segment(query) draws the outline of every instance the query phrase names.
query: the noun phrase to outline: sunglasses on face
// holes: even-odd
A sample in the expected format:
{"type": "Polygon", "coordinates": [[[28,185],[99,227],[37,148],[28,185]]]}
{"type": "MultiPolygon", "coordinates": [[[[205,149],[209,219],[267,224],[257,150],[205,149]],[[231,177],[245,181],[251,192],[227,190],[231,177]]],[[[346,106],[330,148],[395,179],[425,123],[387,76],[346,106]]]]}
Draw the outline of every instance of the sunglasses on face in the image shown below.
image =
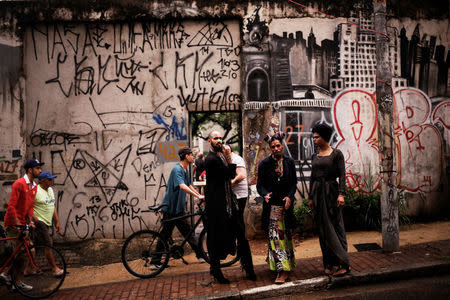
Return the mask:
{"type": "Polygon", "coordinates": [[[282,145],[280,144],[275,144],[277,145],[272,145],[271,148],[273,149],[277,148],[281,148],[282,145]]]}
{"type": "Polygon", "coordinates": [[[224,138],[220,137],[214,137],[213,140],[220,140],[218,139],[222,140],[224,138]]]}

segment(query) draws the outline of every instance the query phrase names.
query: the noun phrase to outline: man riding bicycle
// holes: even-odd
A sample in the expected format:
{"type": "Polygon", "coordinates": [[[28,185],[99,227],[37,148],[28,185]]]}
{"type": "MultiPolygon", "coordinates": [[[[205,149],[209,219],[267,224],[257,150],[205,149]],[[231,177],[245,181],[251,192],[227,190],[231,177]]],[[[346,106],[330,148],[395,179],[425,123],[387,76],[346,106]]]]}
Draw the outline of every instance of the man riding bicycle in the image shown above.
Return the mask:
{"type": "MultiPolygon", "coordinates": [[[[21,233],[20,227],[28,224],[33,225],[32,218],[33,215],[34,201],[37,189],[37,185],[34,181],[41,173],[41,167],[44,163],[39,162],[37,159],[30,159],[25,162],[24,167],[26,174],[13,183],[10,197],[4,221],[6,233],[7,237],[18,237],[21,233]]],[[[0,273],[0,279],[4,281],[5,283],[10,284],[11,280],[9,273],[14,272],[17,284],[24,290],[31,290],[33,287],[22,282],[20,278],[25,267],[26,259],[26,254],[24,253],[17,256],[18,259],[10,266],[9,270],[3,273],[0,273]]],[[[11,243],[20,243],[21,239],[16,239],[11,243]]]]}
{"type": "MultiPolygon", "coordinates": [[[[204,196],[198,193],[190,183],[190,179],[188,169],[189,165],[194,162],[194,158],[192,150],[188,147],[182,147],[178,153],[180,161],[172,170],[168,181],[165,195],[162,202],[163,220],[169,219],[183,215],[185,213],[186,205],[186,193],[187,193],[203,201],[204,196]]],[[[170,222],[162,222],[163,226],[160,233],[165,240],[169,239],[172,235],[175,225],[184,237],[188,235],[191,229],[186,219],[178,219],[170,222]]],[[[153,255],[151,260],[150,269],[155,270],[159,269],[161,265],[161,252],[164,248],[162,242],[158,241],[156,248],[156,254],[153,255]]],[[[195,251],[197,258],[200,262],[204,262],[201,250],[197,245],[194,239],[192,238],[188,242],[193,250],[195,251]]]]}

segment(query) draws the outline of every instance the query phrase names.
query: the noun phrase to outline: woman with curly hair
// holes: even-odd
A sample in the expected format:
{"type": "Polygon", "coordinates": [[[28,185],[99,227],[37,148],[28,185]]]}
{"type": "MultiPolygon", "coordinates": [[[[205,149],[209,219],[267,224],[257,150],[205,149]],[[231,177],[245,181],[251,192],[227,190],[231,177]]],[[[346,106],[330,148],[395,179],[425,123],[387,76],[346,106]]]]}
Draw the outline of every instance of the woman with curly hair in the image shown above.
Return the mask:
{"type": "Polygon", "coordinates": [[[295,223],[293,212],[297,180],[294,161],[292,158],[283,154],[283,143],[284,133],[280,132],[266,139],[270,146],[272,153],[269,157],[265,158],[258,166],[258,171],[257,190],[260,196],[264,197],[263,205],[262,226],[268,236],[268,261],[270,270],[277,272],[277,277],[275,283],[280,284],[285,282],[288,278],[288,272],[292,271],[296,263],[294,253],[291,231],[295,223]]]}

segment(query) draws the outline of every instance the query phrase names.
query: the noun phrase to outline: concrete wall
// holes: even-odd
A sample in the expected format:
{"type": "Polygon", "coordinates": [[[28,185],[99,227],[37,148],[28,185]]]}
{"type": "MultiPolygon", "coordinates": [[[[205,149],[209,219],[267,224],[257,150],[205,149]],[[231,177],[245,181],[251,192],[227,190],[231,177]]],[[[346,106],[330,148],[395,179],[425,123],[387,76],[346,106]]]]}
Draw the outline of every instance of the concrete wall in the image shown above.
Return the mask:
{"type": "Polygon", "coordinates": [[[122,238],[139,229],[150,227],[155,223],[155,215],[148,212],[148,206],[159,203],[162,199],[171,169],[179,160],[177,152],[180,146],[189,145],[188,113],[198,111],[238,110],[241,99],[240,56],[240,30],[238,21],[182,21],[178,22],[149,22],[77,24],[39,24],[26,28],[24,64],[27,81],[27,134],[28,152],[46,163],[45,168],[58,176],[55,183],[63,237],[70,240],[107,237],[122,238]]]}
{"type": "MultiPolygon", "coordinates": [[[[155,216],[146,211],[147,206],[161,202],[170,171],[177,160],[176,151],[180,145],[191,145],[188,120],[189,112],[241,110],[243,115],[244,156],[248,164],[251,188],[256,184],[258,162],[270,153],[263,138],[269,131],[284,130],[288,135],[287,150],[298,162],[299,188],[306,196],[309,182],[308,158],[312,152],[311,128],[317,121],[334,125],[333,145],[343,150],[346,160],[348,186],[367,192],[379,188],[376,109],[374,92],[375,74],[373,33],[347,24],[345,20],[371,28],[370,8],[363,7],[350,11],[355,7],[351,1],[313,7],[347,19],[332,19],[289,2],[257,1],[200,1],[194,2],[130,1],[115,3],[98,1],[86,7],[76,4],[46,3],[39,6],[25,3],[8,6],[2,3],[11,13],[1,15],[2,37],[0,41],[1,88],[0,184],[5,184],[0,193],[2,203],[6,203],[9,196],[8,184],[22,174],[21,160],[13,155],[34,156],[46,163],[44,168],[57,175],[55,190],[62,228],[60,240],[77,241],[95,238],[121,238],[136,230],[155,225],[155,216]],[[311,92],[315,99],[306,99],[311,92]]],[[[398,183],[409,193],[406,202],[410,215],[444,215],[449,207],[449,124],[450,88],[448,75],[450,40],[448,14],[420,18],[414,17],[411,10],[395,10],[395,4],[390,11],[389,29],[392,72],[395,77],[395,139],[399,155],[397,163],[398,183]]]]}
{"type": "Polygon", "coordinates": [[[21,174],[22,158],[20,156],[25,154],[25,145],[23,137],[24,115],[25,80],[22,67],[22,40],[11,31],[13,20],[10,15],[10,21],[3,22],[3,30],[0,34],[0,140],[0,211],[5,209],[2,207],[8,202],[12,184],[21,174]]]}

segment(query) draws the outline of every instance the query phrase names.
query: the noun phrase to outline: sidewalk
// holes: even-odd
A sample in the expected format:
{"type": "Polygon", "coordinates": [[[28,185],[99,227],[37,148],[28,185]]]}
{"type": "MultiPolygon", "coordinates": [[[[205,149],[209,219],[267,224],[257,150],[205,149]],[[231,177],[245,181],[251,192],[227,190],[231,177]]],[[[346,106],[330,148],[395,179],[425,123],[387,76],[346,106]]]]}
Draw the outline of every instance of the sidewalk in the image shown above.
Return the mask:
{"type": "MultiPolygon", "coordinates": [[[[79,266],[73,265],[69,267],[70,274],[63,284],[62,289],[72,288],[132,280],[137,279],[126,271],[121,262],[112,264],[93,266],[79,266]]],[[[400,227],[400,246],[450,239],[450,221],[420,224],[409,225],[400,227]]],[[[169,265],[173,267],[164,270],[158,277],[170,277],[183,274],[207,272],[209,269],[209,265],[205,263],[199,264],[193,254],[183,256],[190,265],[185,265],[179,260],[171,260],[169,265]]],[[[294,236],[295,256],[298,259],[320,257],[321,253],[319,242],[317,236],[303,239],[298,236],[294,236]]],[[[381,233],[376,231],[354,231],[347,233],[348,247],[349,253],[356,252],[355,244],[370,243],[376,243],[382,246],[381,233]]],[[[265,261],[267,254],[267,242],[262,239],[255,239],[250,242],[254,265],[267,265],[265,261]]],[[[118,252],[118,258],[120,258],[120,252],[118,252]]]]}
{"type": "Polygon", "coordinates": [[[84,288],[58,291],[51,299],[184,299],[188,298],[197,299],[213,298],[244,299],[288,294],[294,291],[326,288],[331,286],[363,283],[432,275],[450,273],[450,240],[432,242],[401,247],[399,253],[387,254],[379,250],[350,253],[352,271],[350,275],[339,278],[330,278],[322,274],[321,257],[301,259],[297,260],[297,267],[290,277],[290,282],[280,285],[273,285],[274,274],[268,270],[267,265],[259,265],[254,269],[258,277],[256,282],[246,280],[243,272],[238,268],[232,268],[224,271],[225,276],[230,279],[231,284],[225,285],[210,282],[210,275],[206,272],[195,273],[165,277],[159,277],[143,280],[133,280],[125,282],[93,286],[84,288]]]}
{"type": "MultiPolygon", "coordinates": [[[[400,279],[439,274],[450,273],[450,221],[431,224],[418,224],[400,234],[401,249],[398,253],[384,253],[380,250],[357,252],[352,245],[356,243],[375,242],[381,244],[381,240],[377,240],[378,232],[352,232],[348,234],[350,256],[352,272],[348,276],[337,278],[323,276],[321,259],[317,240],[313,238],[302,242],[296,251],[297,267],[290,277],[290,281],[282,285],[273,285],[275,274],[269,271],[267,265],[261,261],[261,256],[257,252],[262,250],[255,251],[256,264],[255,271],[258,277],[256,282],[245,280],[245,273],[241,271],[238,264],[224,270],[224,274],[232,282],[228,286],[211,282],[207,264],[197,264],[194,259],[188,266],[180,265],[178,261],[170,262],[174,267],[165,270],[155,278],[147,279],[138,279],[128,274],[121,264],[95,267],[69,268],[71,273],[67,276],[62,290],[58,291],[51,299],[183,299],[187,298],[198,299],[212,298],[243,299],[284,295],[293,291],[298,292],[314,289],[324,289],[334,286],[400,279]],[[82,275],[76,269],[80,269],[92,280],[77,288],[67,288],[82,275]],[[103,284],[96,284],[95,276],[104,277],[103,284]],[[114,282],[105,279],[112,274],[116,277],[114,282]]],[[[23,299],[16,294],[6,294],[4,289],[0,289],[0,298],[23,299]]],[[[252,241],[252,252],[255,244],[252,241]]]]}

